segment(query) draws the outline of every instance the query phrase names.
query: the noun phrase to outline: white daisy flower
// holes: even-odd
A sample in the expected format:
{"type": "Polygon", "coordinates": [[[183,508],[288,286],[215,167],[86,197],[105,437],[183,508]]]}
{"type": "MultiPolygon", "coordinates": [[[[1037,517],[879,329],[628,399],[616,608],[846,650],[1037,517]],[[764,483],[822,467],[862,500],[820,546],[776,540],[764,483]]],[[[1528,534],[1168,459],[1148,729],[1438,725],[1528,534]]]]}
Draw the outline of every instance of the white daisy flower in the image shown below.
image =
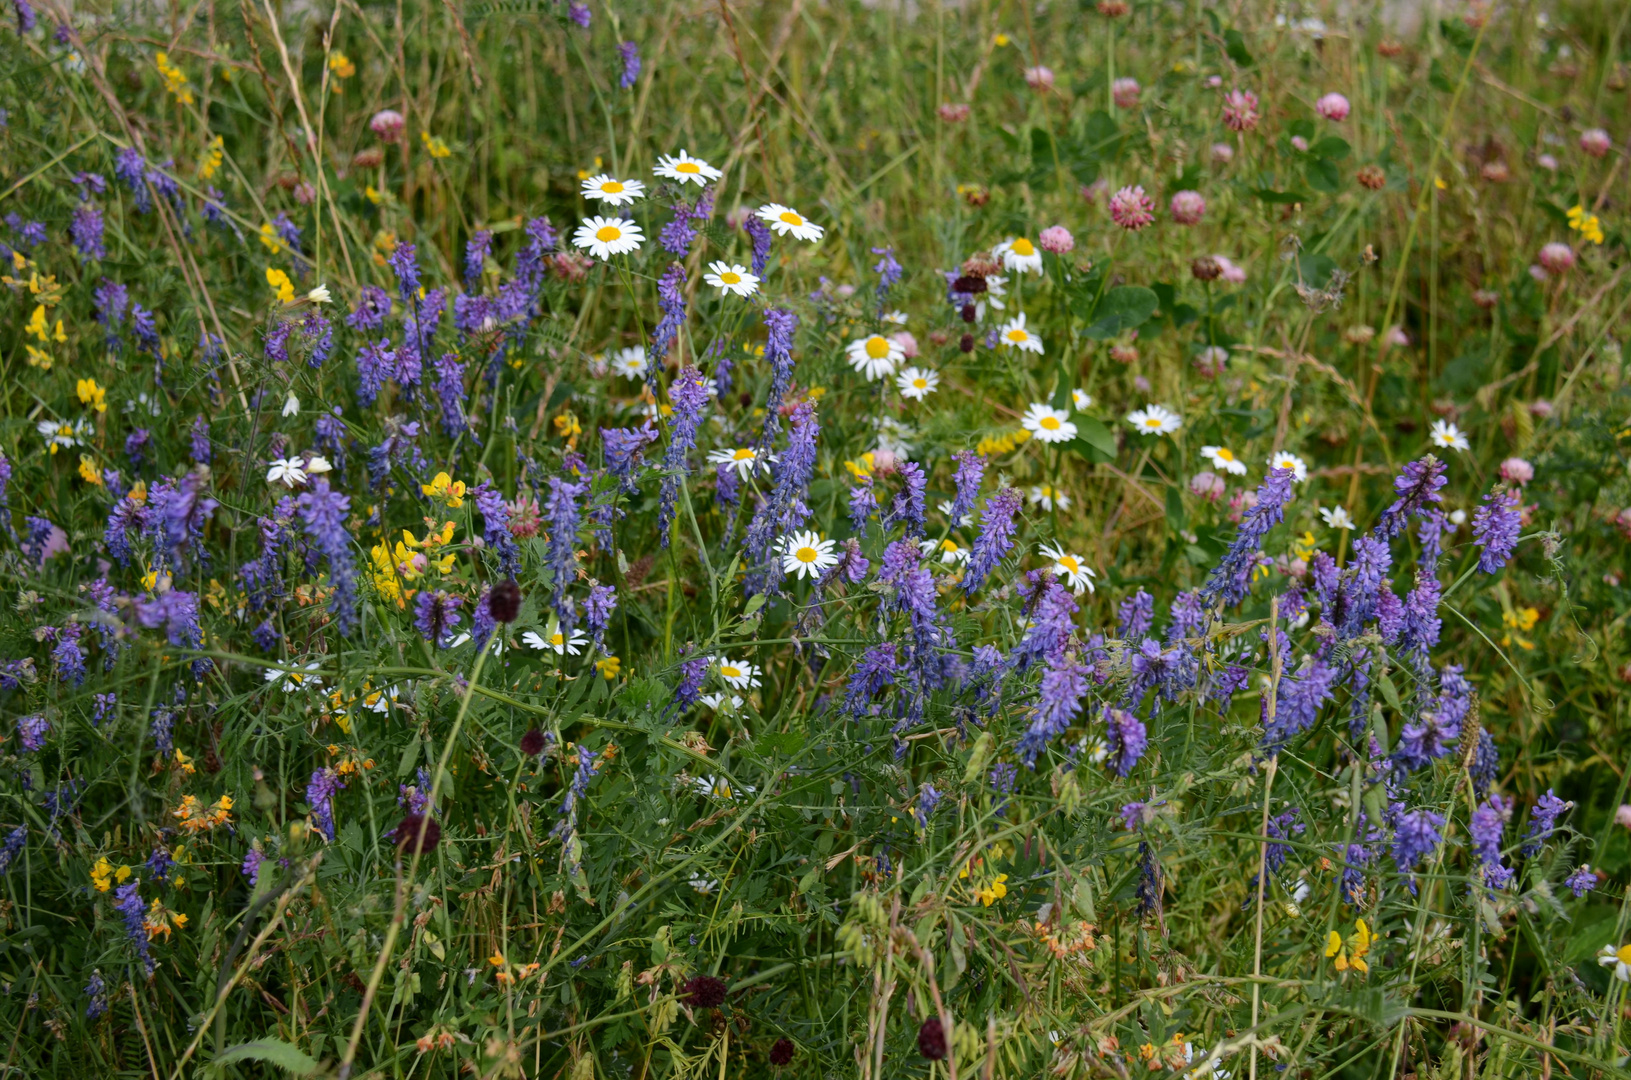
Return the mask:
{"type": "Polygon", "coordinates": [[[744,703],[744,699],[740,695],[719,693],[708,693],[700,696],[699,701],[706,707],[716,711],[730,713],[740,709],[744,703]]]}
{"type": "MultiPolygon", "coordinates": [[[[729,781],[725,778],[709,775],[705,777],[694,777],[689,780],[691,784],[702,796],[727,800],[735,800],[736,794],[729,781]]],[[[744,794],[755,794],[756,788],[752,785],[744,785],[744,794]]]]}
{"type": "Polygon", "coordinates": [[[561,631],[556,630],[547,639],[532,630],[522,634],[523,643],[536,650],[552,650],[561,655],[580,655],[582,646],[588,644],[588,638],[580,631],[574,630],[568,639],[561,631]]]}
{"type": "Polygon", "coordinates": [[[772,462],[776,460],[775,455],[767,452],[761,456],[757,450],[749,447],[724,448],[711,451],[706,458],[714,465],[734,465],[740,479],[748,480],[761,461],[772,462]]]}
{"type": "Polygon", "coordinates": [[[635,200],[644,196],[645,190],[644,184],[637,180],[618,180],[607,174],[599,174],[582,182],[582,193],[585,198],[603,201],[612,206],[632,204],[635,200]]]}
{"type": "Polygon", "coordinates": [[[966,562],[969,556],[968,549],[961,547],[954,541],[948,538],[938,541],[926,539],[919,542],[920,550],[925,558],[937,557],[944,565],[954,565],[966,562]]]}
{"type": "Polygon", "coordinates": [[[677,155],[662,155],[653,170],[655,176],[684,183],[694,183],[704,188],[708,182],[719,180],[723,175],[721,171],[701,159],[690,156],[685,149],[681,149],[677,155]]]}
{"type": "Polygon", "coordinates": [[[583,220],[573,235],[573,246],[588,250],[596,259],[607,260],[613,255],[624,254],[638,250],[645,238],[638,225],[621,218],[592,216],[583,220]]]}
{"type": "Polygon", "coordinates": [[[1078,430],[1066,411],[1054,408],[1044,403],[1032,403],[1022,418],[1022,427],[1031,432],[1036,439],[1044,443],[1058,443],[1068,441],[1076,437],[1078,430]]]}
{"type": "Polygon", "coordinates": [[[940,379],[937,372],[912,366],[905,369],[897,375],[896,381],[899,392],[904,397],[921,401],[937,389],[940,379]]]}
{"type": "Polygon", "coordinates": [[[992,248],[992,257],[999,259],[1006,270],[1018,273],[1041,273],[1043,268],[1042,257],[1034,242],[1024,237],[1008,239],[992,248]]]}
{"type": "Polygon", "coordinates": [[[281,416],[286,417],[296,415],[300,412],[301,404],[299,399],[292,390],[287,394],[286,399],[281,411],[281,416]]]}
{"type": "Polygon", "coordinates": [[[722,261],[713,261],[709,267],[709,272],[703,276],[706,283],[724,292],[733,293],[742,297],[748,297],[757,291],[760,278],[738,264],[728,264],[722,261]]]}
{"type": "Polygon", "coordinates": [[[1079,412],[1085,412],[1093,403],[1093,397],[1081,388],[1076,388],[1072,390],[1072,399],[1075,409],[1079,412]]]}
{"type": "Polygon", "coordinates": [[[648,368],[648,358],[644,349],[637,347],[627,347],[618,350],[611,358],[609,366],[612,372],[632,379],[643,379],[648,368]]]}
{"type": "Polygon", "coordinates": [[[1332,508],[1321,508],[1319,512],[1326,526],[1334,529],[1351,530],[1355,528],[1355,523],[1345,508],[1340,505],[1332,508]]]}
{"type": "Polygon", "coordinates": [[[1057,504],[1059,510],[1067,510],[1071,504],[1071,500],[1067,494],[1048,485],[1040,485],[1029,488],[1028,497],[1031,504],[1040,506],[1043,510],[1051,512],[1057,504]]]}
{"type": "Polygon", "coordinates": [[[874,381],[893,374],[896,368],[904,359],[904,350],[901,345],[882,335],[875,334],[851,342],[846,348],[847,360],[855,370],[864,374],[869,381],[874,381]]]}
{"type": "Polygon", "coordinates": [[[396,685],[385,689],[367,692],[363,698],[363,707],[373,712],[382,714],[388,712],[389,708],[398,699],[399,689],[396,685]]]}
{"type": "Polygon", "coordinates": [[[1093,764],[1098,765],[1102,764],[1108,756],[1108,746],[1103,736],[1084,736],[1078,744],[1078,748],[1082,756],[1086,758],[1093,764]]]}
{"type": "Polygon", "coordinates": [[[1092,580],[1097,575],[1091,568],[1086,566],[1078,556],[1065,552],[1062,546],[1043,545],[1039,548],[1040,554],[1052,561],[1050,572],[1062,577],[1076,595],[1096,591],[1092,580]]]}
{"type": "Polygon", "coordinates": [[[1308,469],[1306,462],[1296,455],[1286,451],[1281,451],[1271,456],[1268,462],[1269,470],[1289,469],[1293,471],[1295,481],[1299,483],[1303,482],[1307,479],[1308,469]]]}
{"type": "Polygon", "coordinates": [[[1437,447],[1462,451],[1468,450],[1470,445],[1465,433],[1460,430],[1453,422],[1446,421],[1441,419],[1433,422],[1430,433],[1430,440],[1437,447]]]}
{"type": "Polygon", "coordinates": [[[59,448],[71,448],[82,444],[74,424],[70,422],[61,422],[43,419],[36,424],[36,430],[46,441],[49,452],[54,455],[59,448]]]}
{"type": "Polygon", "coordinates": [[[1143,435],[1158,436],[1169,434],[1176,431],[1181,427],[1182,421],[1179,415],[1158,404],[1151,404],[1142,409],[1135,410],[1127,416],[1127,421],[1143,435]]]}
{"type": "Polygon", "coordinates": [[[1212,445],[1202,447],[1201,454],[1214,468],[1237,476],[1246,474],[1248,470],[1246,465],[1232,451],[1225,447],[1212,445]]]}
{"type": "Polygon", "coordinates": [[[797,212],[781,204],[771,203],[760,207],[756,215],[771,226],[778,235],[792,235],[798,239],[813,242],[819,241],[824,233],[824,228],[810,222],[797,212]]]}
{"type": "Polygon", "coordinates": [[[1603,946],[1597,961],[1602,965],[1614,968],[1614,976],[1623,982],[1631,982],[1631,944],[1618,946],[1610,944],[1603,946]]]}
{"type": "Polygon", "coordinates": [[[836,541],[821,539],[815,531],[801,530],[779,539],[778,550],[782,557],[783,572],[801,577],[818,577],[821,573],[835,565],[839,560],[835,553],[836,541]]]}
{"type": "Polygon", "coordinates": [[[735,689],[741,690],[760,686],[759,671],[754,665],[745,661],[738,661],[723,657],[714,658],[721,679],[735,689]]]}
{"type": "Polygon", "coordinates": [[[999,330],[999,344],[1005,348],[1016,348],[1041,355],[1044,351],[1042,339],[1029,331],[1026,327],[1026,315],[1022,312],[1006,323],[999,330]]]}
{"type": "Polygon", "coordinates": [[[271,460],[266,476],[266,483],[281,483],[291,489],[298,486],[306,481],[307,475],[303,467],[304,463],[302,458],[288,458],[271,460]]]}
{"type": "Polygon", "coordinates": [[[905,312],[898,310],[891,310],[881,316],[882,321],[890,324],[903,326],[908,323],[908,316],[905,312]]]}
{"type": "Polygon", "coordinates": [[[265,681],[272,682],[283,680],[281,688],[285,693],[292,693],[304,688],[314,688],[323,686],[320,678],[306,673],[320,669],[320,662],[313,662],[304,666],[289,669],[273,668],[266,670],[264,677],[265,681]]]}
{"type": "MultiPolygon", "coordinates": [[[[461,632],[451,639],[445,647],[449,649],[455,648],[470,642],[473,638],[469,632],[461,632]]],[[[502,637],[495,637],[491,643],[489,651],[495,655],[500,654],[506,650],[502,637]]]]}
{"type": "MultiPolygon", "coordinates": [[[[941,513],[949,518],[955,505],[950,500],[943,500],[937,503],[937,507],[941,513]]],[[[960,519],[951,523],[955,527],[966,527],[973,524],[973,515],[965,512],[960,519]]]]}

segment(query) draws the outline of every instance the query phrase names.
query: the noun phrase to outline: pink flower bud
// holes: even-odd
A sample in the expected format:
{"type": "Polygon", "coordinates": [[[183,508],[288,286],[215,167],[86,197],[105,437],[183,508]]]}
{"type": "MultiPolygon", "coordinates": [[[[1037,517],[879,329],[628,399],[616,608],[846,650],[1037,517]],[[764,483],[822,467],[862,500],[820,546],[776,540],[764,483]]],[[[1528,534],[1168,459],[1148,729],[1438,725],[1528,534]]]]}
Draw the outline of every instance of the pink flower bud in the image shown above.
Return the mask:
{"type": "Polygon", "coordinates": [[[1316,104],[1316,112],[1326,119],[1335,122],[1341,122],[1347,118],[1351,110],[1350,100],[1340,93],[1332,92],[1321,97],[1316,104]]]}
{"type": "Polygon", "coordinates": [[[1501,462],[1499,469],[1499,475],[1506,481],[1520,485],[1528,484],[1534,478],[1534,470],[1532,465],[1524,459],[1519,457],[1510,457],[1501,462]]]}
{"type": "Polygon", "coordinates": [[[1205,212],[1206,206],[1204,197],[1198,192],[1191,190],[1183,190],[1176,193],[1171,200],[1170,209],[1173,220],[1182,225],[1193,225],[1200,222],[1205,212]]]}
{"type": "Polygon", "coordinates": [[[1211,157],[1214,163],[1226,164],[1232,161],[1234,154],[1234,148],[1227,143],[1219,142],[1211,146],[1211,157]]]}
{"type": "Polygon", "coordinates": [[[1580,135],[1579,144],[1582,150],[1589,155],[1596,158],[1602,158],[1607,154],[1612,145],[1610,137],[1606,131],[1600,128],[1593,128],[1585,131],[1580,135]]]}
{"type": "Polygon", "coordinates": [[[1575,265],[1576,253],[1568,245],[1560,242],[1552,242],[1543,246],[1538,255],[1539,265],[1550,273],[1560,275],[1570,270],[1575,265]]]}
{"type": "Polygon", "coordinates": [[[1130,78],[1121,78],[1113,81],[1111,85],[1111,90],[1113,102],[1118,108],[1127,109],[1135,108],[1139,103],[1141,88],[1137,80],[1130,78]]]}
{"type": "Polygon", "coordinates": [[[1290,141],[1292,146],[1300,152],[1307,152],[1309,145],[1307,139],[1300,135],[1296,135],[1291,137],[1290,141]]]}
{"type": "Polygon", "coordinates": [[[1189,488],[1191,493],[1210,502],[1217,502],[1225,493],[1226,485],[1224,480],[1211,471],[1203,471],[1192,476],[1189,482],[1189,488]]]}
{"type": "Polygon", "coordinates": [[[919,354],[919,346],[914,336],[909,331],[900,331],[889,335],[889,340],[901,346],[906,359],[916,359],[919,354]]]}
{"type": "Polygon", "coordinates": [[[964,103],[944,103],[939,106],[938,111],[940,118],[944,121],[952,123],[959,123],[968,120],[971,114],[971,105],[964,103]]]}
{"type": "Polygon", "coordinates": [[[1060,225],[1055,225],[1043,230],[1039,237],[1039,246],[1045,251],[1055,254],[1064,254],[1074,250],[1074,238],[1067,228],[1060,225]]]}
{"type": "Polygon", "coordinates": [[[1559,167],[1559,163],[1556,157],[1549,153],[1542,153],[1536,159],[1536,164],[1541,167],[1555,173],[1559,167]]]}
{"type": "Polygon", "coordinates": [[[1235,89],[1226,95],[1222,113],[1223,122],[1232,131],[1247,131],[1255,129],[1260,120],[1259,101],[1256,95],[1250,91],[1235,89]]]}
{"type": "Polygon", "coordinates": [[[1025,69],[1024,76],[1026,82],[1032,89],[1041,92],[1048,92],[1054,87],[1055,75],[1049,67],[1039,65],[1025,69]]]}
{"type": "Polygon", "coordinates": [[[385,109],[376,113],[370,121],[370,127],[377,137],[386,142],[395,142],[400,136],[405,126],[405,119],[401,113],[390,109],[385,109]]]}
{"type": "MultiPolygon", "coordinates": [[[[1631,829],[1631,804],[1622,804],[1615,813],[1615,823],[1623,827],[1631,829]]],[[[1622,679],[1626,676],[1622,669],[1622,679]]]]}

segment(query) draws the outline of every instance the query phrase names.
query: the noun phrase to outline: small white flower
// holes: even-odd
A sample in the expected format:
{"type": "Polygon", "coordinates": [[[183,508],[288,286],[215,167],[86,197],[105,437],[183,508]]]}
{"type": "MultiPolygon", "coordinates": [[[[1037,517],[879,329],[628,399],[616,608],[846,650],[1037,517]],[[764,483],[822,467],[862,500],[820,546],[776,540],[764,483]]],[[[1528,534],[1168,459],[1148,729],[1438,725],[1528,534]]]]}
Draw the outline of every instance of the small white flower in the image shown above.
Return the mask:
{"type": "Polygon", "coordinates": [[[332,464],[322,455],[311,454],[306,458],[304,468],[307,473],[314,475],[320,475],[332,471],[332,464]]]}
{"type": "Polygon", "coordinates": [[[709,267],[709,272],[703,276],[706,283],[724,292],[733,293],[742,297],[748,297],[757,291],[760,279],[739,264],[728,264],[722,261],[713,261],[709,267]]]}
{"type": "Polygon", "coordinates": [[[269,484],[280,483],[291,489],[305,482],[307,475],[303,467],[303,460],[299,458],[288,458],[286,459],[275,459],[271,462],[266,475],[266,480],[269,484]]]}
{"type": "Polygon", "coordinates": [[[618,180],[606,174],[601,174],[582,181],[582,193],[585,198],[603,201],[612,206],[631,204],[638,198],[643,197],[645,192],[644,184],[637,180],[618,180]]]}
{"type": "Polygon", "coordinates": [[[801,530],[780,539],[777,550],[782,557],[784,573],[793,574],[799,577],[818,577],[824,571],[837,564],[839,560],[835,553],[836,541],[821,539],[815,531],[801,530]]]}
{"type": "Polygon", "coordinates": [[[718,449],[708,453],[708,461],[716,465],[734,465],[740,479],[748,480],[761,460],[772,463],[776,460],[774,455],[767,452],[761,457],[755,449],[747,447],[718,449]]]}
{"type": "Polygon", "coordinates": [[[1071,504],[1071,500],[1068,495],[1048,485],[1039,485],[1030,487],[1028,494],[1029,501],[1033,505],[1039,505],[1044,511],[1052,511],[1056,504],[1059,510],[1067,510],[1071,504]]]}
{"type": "Polygon", "coordinates": [[[315,304],[327,304],[332,302],[330,292],[326,284],[320,284],[308,292],[306,296],[307,300],[315,304]]]}
{"type": "MultiPolygon", "coordinates": [[[[949,518],[955,505],[950,500],[942,500],[936,504],[940,512],[949,518]]],[[[960,519],[951,523],[955,527],[967,527],[973,524],[973,515],[965,512],[960,519]]]]}
{"type": "Polygon", "coordinates": [[[969,556],[968,549],[961,547],[954,541],[948,538],[940,541],[926,539],[919,542],[920,550],[925,558],[936,557],[945,565],[954,565],[966,562],[969,556]]]}
{"type": "Polygon", "coordinates": [[[1006,277],[999,275],[989,275],[986,279],[987,290],[975,302],[977,321],[983,321],[987,306],[996,311],[1005,311],[1006,277]]]}
{"type": "Polygon", "coordinates": [[[632,379],[643,379],[648,367],[648,359],[644,350],[638,347],[626,347],[618,350],[611,358],[609,364],[612,372],[632,379]]]}
{"type": "Polygon", "coordinates": [[[573,235],[573,245],[587,250],[596,258],[607,261],[612,255],[624,254],[638,250],[645,239],[638,224],[621,218],[593,216],[584,219],[573,235]]]}
{"type": "Polygon", "coordinates": [[[297,397],[291,389],[288,393],[281,411],[282,416],[287,417],[296,415],[300,412],[301,404],[297,397]]]}
{"type": "Polygon", "coordinates": [[[937,389],[940,379],[937,372],[912,366],[905,369],[898,374],[896,379],[897,387],[902,397],[921,401],[937,389]]]}
{"type": "Polygon", "coordinates": [[[1042,555],[1051,561],[1050,572],[1063,577],[1076,595],[1096,591],[1092,579],[1096,577],[1095,571],[1085,565],[1079,557],[1064,551],[1062,546],[1043,545],[1038,549],[1042,555]]]}
{"type": "MultiPolygon", "coordinates": [[[[55,454],[59,448],[71,448],[82,444],[74,423],[46,420],[36,423],[36,430],[46,441],[49,452],[55,454]]],[[[88,425],[81,426],[88,429],[88,425]]]]}
{"type": "Polygon", "coordinates": [[[283,680],[281,688],[285,693],[292,693],[304,688],[317,688],[323,685],[321,679],[305,673],[318,670],[321,666],[318,661],[303,666],[289,669],[271,668],[266,671],[264,678],[268,683],[283,680]]]}
{"type": "Polygon", "coordinates": [[[1462,451],[1467,451],[1471,447],[1465,434],[1452,422],[1440,419],[1433,422],[1430,433],[1430,440],[1437,447],[1462,451]]]}
{"type": "Polygon", "coordinates": [[[1022,312],[1007,322],[999,331],[999,346],[1006,348],[1015,348],[1041,355],[1045,351],[1042,339],[1029,331],[1026,327],[1026,315],[1022,312]]]}
{"type": "Polygon", "coordinates": [[[522,634],[523,643],[536,650],[553,650],[559,655],[580,655],[582,646],[588,643],[588,638],[580,631],[574,630],[569,640],[558,628],[547,639],[532,630],[522,634]]]}
{"type": "Polygon", "coordinates": [[[760,686],[759,673],[755,666],[745,661],[738,661],[723,657],[715,657],[714,661],[717,665],[718,671],[722,680],[735,689],[745,689],[760,686]]]}
{"type": "Polygon", "coordinates": [[[1448,516],[1448,520],[1454,525],[1459,527],[1467,522],[1467,514],[1465,510],[1459,508],[1452,511],[1448,516]]]}
{"type": "Polygon", "coordinates": [[[1075,409],[1079,412],[1085,412],[1093,403],[1093,397],[1081,388],[1076,388],[1072,390],[1072,399],[1075,409]]]}
{"type": "MultiPolygon", "coordinates": [[[[706,797],[728,800],[736,799],[736,794],[729,781],[725,778],[709,775],[705,777],[694,777],[690,779],[691,785],[702,795],[706,797]]],[[[744,785],[745,794],[755,794],[756,788],[751,785],[744,785]]]]}
{"type": "Polygon", "coordinates": [[[1306,880],[1299,878],[1292,890],[1292,896],[1293,902],[1300,905],[1306,901],[1311,892],[1311,888],[1306,880]]]}
{"type": "Polygon", "coordinates": [[[1232,451],[1225,447],[1209,445],[1203,447],[1201,453],[1214,468],[1236,475],[1246,475],[1247,467],[1232,451]]]}
{"type": "Polygon", "coordinates": [[[792,235],[798,239],[813,242],[819,241],[824,233],[824,228],[810,222],[797,212],[781,204],[771,203],[760,207],[756,215],[771,226],[778,235],[792,235]]]}
{"type": "Polygon", "coordinates": [[[891,310],[881,316],[882,321],[891,324],[905,326],[908,322],[908,316],[905,312],[898,310],[891,310]]]}
{"type": "Polygon", "coordinates": [[[1127,422],[1145,436],[1158,436],[1167,435],[1177,431],[1182,426],[1182,420],[1179,415],[1158,404],[1152,404],[1131,413],[1127,416],[1127,422]]]}
{"type": "Polygon", "coordinates": [[[1631,945],[1625,945],[1617,946],[1610,944],[1603,946],[1598,958],[1600,965],[1614,967],[1614,976],[1623,982],[1631,982],[1631,945]]]}
{"type": "Polygon", "coordinates": [[[905,357],[903,346],[883,335],[875,334],[864,338],[851,341],[846,348],[848,362],[856,371],[864,374],[868,381],[874,381],[893,374],[905,357]]]}
{"type": "Polygon", "coordinates": [[[701,159],[690,156],[685,149],[681,149],[677,155],[662,155],[653,170],[655,176],[684,183],[694,183],[704,188],[709,181],[717,181],[723,176],[722,172],[701,159]]]}
{"type": "Polygon", "coordinates": [[[744,704],[744,699],[737,694],[708,693],[700,696],[699,700],[702,705],[719,712],[731,713],[739,709],[744,704]]]}
{"type": "Polygon", "coordinates": [[[1345,508],[1339,505],[1332,508],[1320,508],[1320,515],[1326,526],[1330,528],[1344,530],[1351,530],[1355,528],[1355,523],[1345,508]]]}
{"type": "Polygon", "coordinates": [[[1068,418],[1070,414],[1063,410],[1055,409],[1044,403],[1031,403],[1021,421],[1023,428],[1031,432],[1038,441],[1051,444],[1065,442],[1075,438],[1078,432],[1077,426],[1068,418]]]}
{"type": "Polygon", "coordinates": [[[719,884],[719,880],[700,876],[693,876],[687,880],[688,885],[700,894],[705,895],[711,895],[719,884]]]}
{"type": "Polygon", "coordinates": [[[1306,481],[1308,473],[1308,468],[1306,462],[1298,456],[1287,451],[1281,451],[1272,455],[1268,461],[1268,467],[1270,471],[1286,469],[1292,470],[1294,474],[1294,480],[1299,483],[1306,481]]]}
{"type": "Polygon", "coordinates": [[[1043,268],[1042,257],[1034,242],[1024,237],[1008,239],[992,248],[992,256],[1000,260],[1005,269],[1018,273],[1041,273],[1043,268]]]}

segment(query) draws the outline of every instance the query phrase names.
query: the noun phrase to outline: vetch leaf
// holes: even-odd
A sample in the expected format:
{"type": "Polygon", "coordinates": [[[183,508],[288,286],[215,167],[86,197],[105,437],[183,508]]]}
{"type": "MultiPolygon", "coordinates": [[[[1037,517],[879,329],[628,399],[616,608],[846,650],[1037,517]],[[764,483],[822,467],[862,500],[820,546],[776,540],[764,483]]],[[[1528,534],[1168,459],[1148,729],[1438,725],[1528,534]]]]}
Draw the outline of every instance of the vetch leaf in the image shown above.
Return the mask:
{"type": "Polygon", "coordinates": [[[1140,286],[1119,286],[1108,291],[1100,301],[1094,313],[1096,319],[1085,331],[1086,336],[1095,340],[1108,340],[1142,324],[1154,314],[1160,304],[1156,295],[1151,289],[1140,286]]]}
{"type": "Polygon", "coordinates": [[[226,1049],[213,1060],[216,1065],[224,1065],[247,1061],[265,1062],[296,1076],[312,1076],[318,1071],[319,1066],[317,1061],[293,1045],[274,1038],[266,1038],[232,1046],[226,1049]]]}

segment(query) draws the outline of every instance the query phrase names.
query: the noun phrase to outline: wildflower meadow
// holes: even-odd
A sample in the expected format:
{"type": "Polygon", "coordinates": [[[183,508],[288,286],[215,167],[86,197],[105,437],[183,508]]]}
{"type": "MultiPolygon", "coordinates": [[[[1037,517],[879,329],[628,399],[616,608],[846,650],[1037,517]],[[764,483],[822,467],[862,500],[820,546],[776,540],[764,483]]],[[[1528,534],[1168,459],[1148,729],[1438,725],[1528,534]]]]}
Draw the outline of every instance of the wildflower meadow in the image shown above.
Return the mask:
{"type": "Polygon", "coordinates": [[[1631,327],[1631,6],[1608,0],[1235,0],[507,0],[127,3],[8,0],[0,76],[0,1076],[30,1078],[1135,1078],[1365,1080],[1631,1076],[1631,746],[1624,690],[1631,681],[1631,391],[1621,345],[1631,327]]]}

